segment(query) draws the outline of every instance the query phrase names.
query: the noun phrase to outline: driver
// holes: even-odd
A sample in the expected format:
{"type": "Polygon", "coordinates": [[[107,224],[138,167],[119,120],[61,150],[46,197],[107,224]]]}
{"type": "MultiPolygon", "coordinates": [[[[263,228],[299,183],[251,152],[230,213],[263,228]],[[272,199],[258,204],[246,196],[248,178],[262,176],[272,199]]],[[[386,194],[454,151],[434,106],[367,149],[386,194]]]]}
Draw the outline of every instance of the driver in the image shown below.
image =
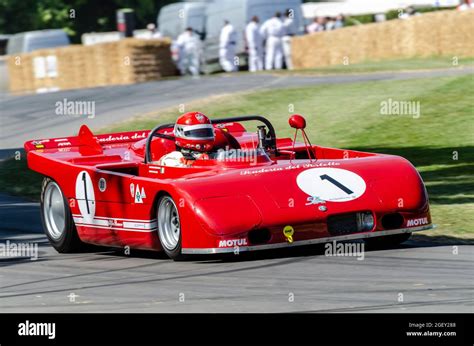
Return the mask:
{"type": "Polygon", "coordinates": [[[210,120],[207,116],[199,112],[189,112],[180,116],[175,123],[174,129],[175,143],[179,151],[174,151],[165,155],[159,160],[159,165],[168,166],[182,167],[191,165],[197,159],[209,159],[208,154],[213,150],[215,139],[215,132],[210,120]]]}

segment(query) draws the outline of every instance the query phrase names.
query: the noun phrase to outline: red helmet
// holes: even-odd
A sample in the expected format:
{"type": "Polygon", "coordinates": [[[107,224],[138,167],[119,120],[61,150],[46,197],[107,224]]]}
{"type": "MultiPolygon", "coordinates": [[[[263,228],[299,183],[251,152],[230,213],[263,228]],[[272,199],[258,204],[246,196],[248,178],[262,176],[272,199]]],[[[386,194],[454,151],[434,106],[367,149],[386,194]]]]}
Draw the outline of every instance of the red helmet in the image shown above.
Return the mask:
{"type": "Polygon", "coordinates": [[[204,152],[212,150],[214,144],[215,136],[214,129],[208,117],[199,112],[188,112],[179,117],[176,122],[174,129],[174,133],[176,141],[176,145],[182,148],[204,152]]]}

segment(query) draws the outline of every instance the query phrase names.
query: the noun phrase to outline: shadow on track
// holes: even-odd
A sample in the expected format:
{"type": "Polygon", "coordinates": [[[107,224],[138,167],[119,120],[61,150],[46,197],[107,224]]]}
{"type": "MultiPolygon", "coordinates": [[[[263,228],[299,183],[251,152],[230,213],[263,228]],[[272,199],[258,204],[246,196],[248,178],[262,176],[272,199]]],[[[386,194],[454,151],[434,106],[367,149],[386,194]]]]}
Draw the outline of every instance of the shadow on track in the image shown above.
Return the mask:
{"type": "MultiPolygon", "coordinates": [[[[187,256],[185,262],[190,263],[202,264],[219,263],[242,262],[302,257],[325,256],[325,244],[316,244],[314,245],[298,246],[294,247],[268,250],[262,250],[250,252],[242,252],[237,255],[232,253],[228,254],[198,255],[193,255],[187,256]]],[[[367,252],[401,249],[436,247],[451,245],[465,245],[474,244],[474,241],[460,239],[453,237],[432,237],[421,235],[414,235],[407,241],[398,245],[379,248],[370,248],[365,246],[364,251],[367,252]]],[[[106,252],[99,254],[105,256],[130,257],[171,261],[163,252],[159,252],[140,250],[131,250],[130,255],[123,254],[123,250],[110,249],[110,252],[106,252]]],[[[362,243],[363,241],[359,240],[352,243],[362,243]]]]}

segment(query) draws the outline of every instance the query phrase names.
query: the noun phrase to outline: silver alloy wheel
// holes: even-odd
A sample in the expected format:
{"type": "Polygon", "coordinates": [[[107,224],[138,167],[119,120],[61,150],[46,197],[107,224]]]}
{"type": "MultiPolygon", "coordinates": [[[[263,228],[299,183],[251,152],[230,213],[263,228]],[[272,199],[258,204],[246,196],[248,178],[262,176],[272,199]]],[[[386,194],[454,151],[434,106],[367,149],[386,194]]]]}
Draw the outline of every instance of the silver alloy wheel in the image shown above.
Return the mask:
{"type": "Polygon", "coordinates": [[[43,209],[44,217],[46,225],[46,230],[53,240],[57,240],[61,237],[65,230],[66,226],[66,209],[64,203],[64,198],[62,193],[58,185],[54,182],[50,182],[47,186],[44,194],[43,205],[43,209]]]}
{"type": "Polygon", "coordinates": [[[167,250],[171,251],[175,249],[178,245],[180,238],[180,221],[178,211],[174,202],[170,196],[166,196],[161,199],[158,209],[157,221],[158,223],[158,231],[162,244],[167,250]]]}

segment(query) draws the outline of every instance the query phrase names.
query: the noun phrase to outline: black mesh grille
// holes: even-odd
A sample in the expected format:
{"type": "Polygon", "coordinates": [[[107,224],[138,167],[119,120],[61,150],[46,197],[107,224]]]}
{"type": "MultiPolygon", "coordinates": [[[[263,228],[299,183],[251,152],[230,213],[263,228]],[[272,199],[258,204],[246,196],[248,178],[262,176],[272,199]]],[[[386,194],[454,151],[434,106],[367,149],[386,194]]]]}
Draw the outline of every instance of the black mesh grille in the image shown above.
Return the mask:
{"type": "Polygon", "coordinates": [[[262,244],[266,243],[270,240],[271,236],[270,230],[266,229],[255,229],[257,230],[253,230],[248,233],[249,242],[254,245],[255,244],[262,244]]]}
{"type": "Polygon", "coordinates": [[[402,215],[398,213],[394,213],[392,214],[388,214],[383,216],[382,219],[382,225],[384,229],[396,229],[401,227],[404,221],[404,219],[402,215]]]}
{"type": "Polygon", "coordinates": [[[355,212],[351,214],[333,215],[328,217],[327,223],[328,231],[331,235],[342,235],[354,233],[358,233],[357,221],[357,217],[355,212]]]}

